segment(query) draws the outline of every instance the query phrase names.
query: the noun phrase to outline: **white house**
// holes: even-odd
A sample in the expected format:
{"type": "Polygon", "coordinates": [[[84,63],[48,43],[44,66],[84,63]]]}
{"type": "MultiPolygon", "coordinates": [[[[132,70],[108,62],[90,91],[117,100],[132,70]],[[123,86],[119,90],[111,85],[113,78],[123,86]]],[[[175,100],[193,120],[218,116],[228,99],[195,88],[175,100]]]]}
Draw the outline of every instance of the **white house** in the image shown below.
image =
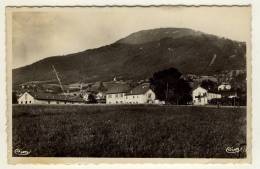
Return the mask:
{"type": "Polygon", "coordinates": [[[218,86],[218,91],[229,90],[231,90],[231,85],[227,83],[224,83],[218,86]]]}
{"type": "Polygon", "coordinates": [[[204,105],[208,103],[207,96],[207,90],[201,87],[198,87],[192,91],[193,104],[196,105],[204,105]]]}
{"type": "Polygon", "coordinates": [[[98,100],[105,99],[106,94],[104,92],[100,91],[96,94],[96,99],[98,100]]]}
{"type": "Polygon", "coordinates": [[[125,97],[126,93],[130,90],[130,86],[127,84],[117,84],[115,85],[109,89],[106,93],[106,104],[124,104],[125,102],[126,97],[125,99],[125,97]]]}
{"type": "Polygon", "coordinates": [[[221,98],[221,95],[216,93],[210,92],[209,92],[205,89],[199,86],[200,87],[198,87],[192,91],[193,104],[196,105],[204,105],[208,104],[208,100],[209,101],[212,99],[217,98],[221,98]]]}
{"type": "Polygon", "coordinates": [[[40,93],[28,92],[24,92],[18,99],[18,104],[83,104],[85,103],[83,99],[79,97],[71,97],[63,95],[54,94],[46,93],[40,93]]]}
{"type": "Polygon", "coordinates": [[[23,93],[18,99],[18,104],[34,104],[36,102],[34,97],[30,94],[27,92],[23,93]]]}
{"type": "Polygon", "coordinates": [[[111,90],[108,91],[106,97],[106,104],[137,104],[154,103],[155,101],[155,93],[150,89],[148,84],[142,84],[132,89],[129,86],[125,85],[124,86],[120,85],[116,86],[111,90]]]}
{"type": "Polygon", "coordinates": [[[155,103],[155,93],[150,89],[149,84],[142,84],[134,88],[127,93],[126,94],[125,99],[125,103],[130,104],[140,104],[151,103],[155,103]]]}

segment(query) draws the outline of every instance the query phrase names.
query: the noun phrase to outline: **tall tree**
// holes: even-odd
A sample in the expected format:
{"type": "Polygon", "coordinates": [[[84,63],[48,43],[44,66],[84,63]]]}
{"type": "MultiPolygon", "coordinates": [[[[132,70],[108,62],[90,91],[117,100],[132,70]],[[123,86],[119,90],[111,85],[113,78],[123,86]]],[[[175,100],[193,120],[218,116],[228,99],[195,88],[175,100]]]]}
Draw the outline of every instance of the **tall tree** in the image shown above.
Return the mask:
{"type": "Polygon", "coordinates": [[[18,102],[18,101],[17,97],[16,92],[12,92],[12,104],[17,104],[18,102]]]}
{"type": "Polygon", "coordinates": [[[176,69],[174,68],[171,68],[164,70],[154,73],[152,78],[150,78],[150,82],[152,87],[153,88],[156,95],[159,100],[164,100],[170,103],[175,104],[187,104],[190,100],[191,102],[191,88],[189,85],[188,81],[185,80],[181,78],[182,74],[176,69]]]}
{"type": "Polygon", "coordinates": [[[88,97],[88,103],[97,103],[97,101],[94,95],[93,94],[89,94],[88,97]]]}
{"type": "Polygon", "coordinates": [[[203,80],[201,83],[201,87],[203,87],[205,89],[210,91],[211,90],[216,90],[217,88],[217,83],[214,82],[214,81],[207,79],[208,80],[203,80]]]}

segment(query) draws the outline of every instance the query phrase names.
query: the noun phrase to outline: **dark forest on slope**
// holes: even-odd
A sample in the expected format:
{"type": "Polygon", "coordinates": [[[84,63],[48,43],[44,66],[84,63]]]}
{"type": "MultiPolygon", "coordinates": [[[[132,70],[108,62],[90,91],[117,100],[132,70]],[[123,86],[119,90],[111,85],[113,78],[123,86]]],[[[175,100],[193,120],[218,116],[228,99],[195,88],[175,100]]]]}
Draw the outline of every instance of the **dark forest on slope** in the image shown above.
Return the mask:
{"type": "Polygon", "coordinates": [[[51,65],[54,65],[64,83],[71,83],[81,81],[86,82],[103,81],[110,80],[115,76],[125,79],[145,79],[150,77],[154,72],[172,67],[175,67],[183,73],[190,73],[200,75],[209,75],[224,71],[246,69],[246,44],[243,42],[239,42],[207,34],[189,29],[181,28],[161,28],[159,29],[145,30],[134,33],[112,44],[95,49],[91,49],[77,53],[64,56],[58,56],[50,57],[24,67],[13,69],[13,84],[18,84],[30,81],[42,81],[56,79],[51,65]]]}

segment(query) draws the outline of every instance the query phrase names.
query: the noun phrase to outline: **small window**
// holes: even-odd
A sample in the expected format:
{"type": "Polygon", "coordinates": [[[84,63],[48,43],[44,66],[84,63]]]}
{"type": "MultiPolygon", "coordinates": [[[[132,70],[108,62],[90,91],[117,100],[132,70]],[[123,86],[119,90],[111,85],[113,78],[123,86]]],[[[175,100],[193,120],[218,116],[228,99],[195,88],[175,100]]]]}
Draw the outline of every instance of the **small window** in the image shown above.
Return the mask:
{"type": "Polygon", "coordinates": [[[59,104],[59,101],[56,101],[56,104],[59,104]]]}
{"type": "Polygon", "coordinates": [[[48,101],[48,104],[50,104],[50,101],[48,101]]]}
{"type": "Polygon", "coordinates": [[[21,101],[21,104],[23,104],[23,101],[21,101]]]}
{"type": "Polygon", "coordinates": [[[120,101],[121,104],[124,102],[120,101]]]}
{"type": "Polygon", "coordinates": [[[123,97],[123,93],[121,93],[121,97],[123,97]]]}
{"type": "Polygon", "coordinates": [[[119,101],[116,101],[116,105],[118,102],[119,101]]]}
{"type": "Polygon", "coordinates": [[[118,97],[118,94],[116,94],[115,97],[118,97]]]}
{"type": "Polygon", "coordinates": [[[25,104],[27,104],[27,101],[25,101],[25,104]]]}
{"type": "Polygon", "coordinates": [[[31,103],[31,101],[28,102],[31,103]]]}
{"type": "Polygon", "coordinates": [[[135,98],[135,96],[132,97],[135,98]]]}

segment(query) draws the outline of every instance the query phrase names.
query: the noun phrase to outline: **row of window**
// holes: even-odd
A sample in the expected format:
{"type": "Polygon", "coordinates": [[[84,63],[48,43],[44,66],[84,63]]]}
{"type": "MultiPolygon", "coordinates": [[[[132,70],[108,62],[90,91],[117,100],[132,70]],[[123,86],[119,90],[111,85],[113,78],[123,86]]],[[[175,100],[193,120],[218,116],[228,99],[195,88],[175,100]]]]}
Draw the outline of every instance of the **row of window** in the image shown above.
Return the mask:
{"type": "MultiPolygon", "coordinates": [[[[122,97],[125,95],[123,94],[115,94],[115,98],[122,97]]],[[[108,94],[108,98],[112,98],[112,94],[108,94]]],[[[138,94],[137,96],[135,96],[133,95],[132,98],[136,98],[134,97],[139,98],[138,94]]],[[[126,96],[126,99],[131,98],[131,96],[126,96]]]]}
{"type": "Polygon", "coordinates": [[[127,102],[125,103],[132,104],[138,104],[138,102],[127,102]]]}
{"type": "MultiPolygon", "coordinates": [[[[127,102],[124,104],[138,104],[138,102],[127,102]]],[[[115,103],[116,104],[123,104],[123,101],[118,102],[117,100],[115,103]]],[[[112,102],[107,102],[110,104],[112,104],[112,102]]]]}
{"type": "MultiPolygon", "coordinates": [[[[126,99],[128,99],[128,97],[131,98],[131,96],[126,96],[126,99]]],[[[137,94],[136,98],[139,98],[137,94]]],[[[132,96],[132,98],[135,98],[135,96],[132,96]]]]}
{"type": "Polygon", "coordinates": [[[23,102],[22,100],[20,103],[21,104],[31,104],[33,102],[30,101],[26,102],[28,101],[23,102]]]}

